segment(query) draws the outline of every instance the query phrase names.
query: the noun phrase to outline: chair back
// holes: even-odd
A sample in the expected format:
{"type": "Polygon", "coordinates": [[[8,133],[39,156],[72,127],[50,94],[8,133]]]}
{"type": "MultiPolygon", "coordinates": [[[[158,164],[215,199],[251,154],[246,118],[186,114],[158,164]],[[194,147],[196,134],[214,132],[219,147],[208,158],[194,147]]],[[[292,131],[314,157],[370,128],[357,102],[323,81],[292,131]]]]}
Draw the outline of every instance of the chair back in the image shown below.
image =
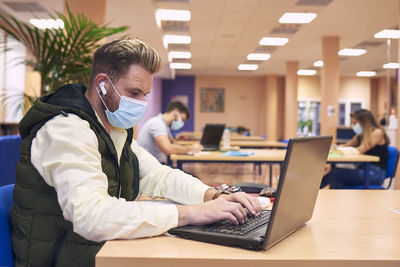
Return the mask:
{"type": "Polygon", "coordinates": [[[394,146],[388,146],[388,161],[386,171],[386,178],[393,178],[395,175],[399,158],[399,153],[398,149],[394,146]]]}
{"type": "Polygon", "coordinates": [[[13,199],[12,195],[14,187],[14,183],[9,185],[1,186],[0,189],[0,266],[14,266],[14,258],[12,250],[11,241],[11,229],[10,216],[13,199]]]}
{"type": "Polygon", "coordinates": [[[11,184],[15,184],[15,178],[16,166],[20,156],[20,147],[22,142],[22,138],[18,135],[10,135],[6,136],[0,136],[0,186],[11,184]]]}

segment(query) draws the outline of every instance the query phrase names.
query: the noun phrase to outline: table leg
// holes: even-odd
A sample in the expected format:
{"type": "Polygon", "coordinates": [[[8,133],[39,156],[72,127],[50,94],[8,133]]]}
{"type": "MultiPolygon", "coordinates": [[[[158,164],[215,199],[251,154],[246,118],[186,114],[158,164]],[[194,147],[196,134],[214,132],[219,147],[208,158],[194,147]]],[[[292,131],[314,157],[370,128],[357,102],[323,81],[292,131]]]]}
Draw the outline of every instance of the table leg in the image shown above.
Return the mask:
{"type": "Polygon", "coordinates": [[[364,172],[363,183],[363,187],[364,189],[368,189],[369,187],[369,165],[371,165],[367,162],[365,162],[363,168],[364,166],[364,172]]]}
{"type": "Polygon", "coordinates": [[[182,161],[178,160],[176,161],[177,163],[177,168],[181,170],[183,170],[182,167],[182,161]]]}
{"type": "Polygon", "coordinates": [[[272,170],[273,164],[269,164],[269,186],[272,187],[272,170]]]}

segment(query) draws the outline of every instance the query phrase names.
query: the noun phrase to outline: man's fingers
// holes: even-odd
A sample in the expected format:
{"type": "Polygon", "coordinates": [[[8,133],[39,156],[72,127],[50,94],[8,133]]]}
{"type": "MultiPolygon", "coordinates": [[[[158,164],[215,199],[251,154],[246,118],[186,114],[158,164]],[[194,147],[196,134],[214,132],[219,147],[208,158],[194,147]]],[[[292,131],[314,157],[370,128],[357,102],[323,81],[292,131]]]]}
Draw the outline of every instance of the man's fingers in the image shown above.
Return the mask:
{"type": "Polygon", "coordinates": [[[232,207],[230,211],[238,220],[240,223],[244,223],[246,221],[247,217],[246,211],[244,209],[241,204],[237,203],[231,203],[232,207]]]}
{"type": "Polygon", "coordinates": [[[251,196],[243,192],[239,192],[232,195],[230,195],[234,198],[230,201],[234,201],[239,203],[243,206],[251,213],[254,215],[256,215],[261,211],[261,207],[259,202],[257,198],[251,196]]]}

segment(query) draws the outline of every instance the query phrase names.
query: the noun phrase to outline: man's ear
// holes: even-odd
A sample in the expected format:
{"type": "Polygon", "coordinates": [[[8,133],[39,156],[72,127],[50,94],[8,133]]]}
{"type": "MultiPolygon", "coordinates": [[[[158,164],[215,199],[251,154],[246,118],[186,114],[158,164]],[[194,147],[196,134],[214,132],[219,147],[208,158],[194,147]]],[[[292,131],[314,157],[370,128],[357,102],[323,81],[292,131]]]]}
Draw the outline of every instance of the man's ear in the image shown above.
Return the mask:
{"type": "Polygon", "coordinates": [[[96,89],[96,90],[100,90],[103,95],[106,95],[107,93],[107,91],[105,86],[106,84],[107,78],[106,74],[100,73],[97,75],[96,76],[94,81],[94,85],[96,89]]]}

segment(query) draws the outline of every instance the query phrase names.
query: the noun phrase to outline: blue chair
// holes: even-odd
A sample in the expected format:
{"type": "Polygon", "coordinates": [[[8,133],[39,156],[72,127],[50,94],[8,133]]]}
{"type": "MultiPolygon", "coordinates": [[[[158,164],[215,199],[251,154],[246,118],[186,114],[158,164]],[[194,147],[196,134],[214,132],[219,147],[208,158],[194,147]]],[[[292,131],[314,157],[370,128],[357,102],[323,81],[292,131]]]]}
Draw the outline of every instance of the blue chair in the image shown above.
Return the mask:
{"type": "MultiPolygon", "coordinates": [[[[398,163],[399,159],[399,150],[394,146],[388,146],[388,161],[386,171],[386,178],[384,179],[390,179],[388,185],[384,187],[380,185],[368,185],[370,186],[366,189],[389,189],[395,176],[398,163]]],[[[346,186],[345,189],[364,189],[363,186],[346,186]]]]}
{"type": "Polygon", "coordinates": [[[10,230],[11,230],[10,216],[11,208],[13,200],[12,193],[14,188],[14,184],[11,184],[0,187],[0,266],[14,266],[14,256],[12,251],[11,242],[10,230]]]}
{"type": "Polygon", "coordinates": [[[399,159],[399,151],[396,147],[392,146],[388,146],[388,161],[386,171],[386,179],[390,179],[387,187],[385,188],[381,187],[380,189],[389,189],[395,176],[399,159]]]}
{"type": "Polygon", "coordinates": [[[22,141],[22,138],[18,135],[9,135],[7,136],[0,136],[0,186],[11,184],[15,184],[15,174],[16,166],[20,156],[20,152],[19,152],[22,141]]]}

